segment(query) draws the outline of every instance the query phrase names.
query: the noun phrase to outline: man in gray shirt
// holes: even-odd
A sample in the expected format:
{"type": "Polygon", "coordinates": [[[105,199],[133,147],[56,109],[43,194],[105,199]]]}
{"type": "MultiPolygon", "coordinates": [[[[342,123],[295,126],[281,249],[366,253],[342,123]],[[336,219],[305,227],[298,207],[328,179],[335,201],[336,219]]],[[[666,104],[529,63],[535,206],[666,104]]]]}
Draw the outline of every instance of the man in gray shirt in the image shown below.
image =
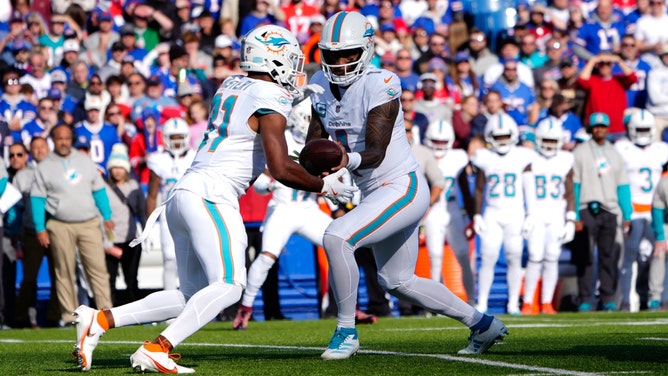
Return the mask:
{"type": "Polygon", "coordinates": [[[78,305],[74,279],[76,266],[76,253],[78,248],[81,261],[91,286],[98,308],[112,308],[110,293],[109,276],[106,268],[99,214],[104,218],[104,229],[108,232],[113,230],[114,224],[111,218],[111,210],[103,179],[99,174],[95,165],[89,157],[72,149],[73,131],[68,125],[58,125],[51,130],[51,137],[54,143],[54,150],[37,167],[35,173],[35,182],[31,190],[32,214],[38,241],[44,247],[51,247],[54,262],[56,290],[60,306],[61,321],[65,324],[74,322],[75,318],[72,314],[78,305]]]}
{"type": "Polygon", "coordinates": [[[606,113],[593,113],[589,119],[589,130],[591,139],[575,148],[574,153],[573,180],[576,206],[576,229],[578,233],[572,247],[577,268],[578,283],[580,300],[579,311],[588,311],[592,309],[594,280],[593,275],[593,261],[594,247],[598,247],[598,271],[600,303],[603,309],[611,311],[617,309],[614,299],[618,277],[618,264],[621,253],[621,242],[616,241],[618,225],[618,215],[622,214],[624,234],[629,233],[632,210],[630,186],[623,159],[606,138],[610,120],[606,113]]]}

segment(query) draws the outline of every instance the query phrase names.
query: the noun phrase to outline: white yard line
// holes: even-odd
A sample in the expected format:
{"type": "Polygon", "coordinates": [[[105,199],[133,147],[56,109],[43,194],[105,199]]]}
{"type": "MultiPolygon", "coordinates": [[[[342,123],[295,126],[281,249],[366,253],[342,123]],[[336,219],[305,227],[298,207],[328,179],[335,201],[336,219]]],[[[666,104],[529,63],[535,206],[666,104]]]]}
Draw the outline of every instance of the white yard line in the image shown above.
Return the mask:
{"type": "MultiPolygon", "coordinates": [[[[610,374],[610,372],[600,373],[594,373],[555,368],[535,366],[529,365],[488,360],[477,357],[456,356],[440,354],[426,354],[386,351],[367,350],[359,350],[359,354],[383,355],[411,357],[434,358],[449,361],[467,363],[496,367],[538,372],[542,374],[559,375],[588,376],[596,376],[610,374]]],[[[280,346],[272,345],[227,344],[215,343],[191,343],[185,342],[179,346],[210,347],[247,348],[301,351],[322,351],[323,347],[280,346]]],[[[72,343],[72,341],[64,340],[47,340],[39,341],[11,339],[0,339],[0,343],[72,343]]],[[[101,341],[100,343],[110,344],[137,345],[142,345],[137,341],[101,341]]],[[[636,373],[644,373],[644,371],[640,371],[636,373]]]]}

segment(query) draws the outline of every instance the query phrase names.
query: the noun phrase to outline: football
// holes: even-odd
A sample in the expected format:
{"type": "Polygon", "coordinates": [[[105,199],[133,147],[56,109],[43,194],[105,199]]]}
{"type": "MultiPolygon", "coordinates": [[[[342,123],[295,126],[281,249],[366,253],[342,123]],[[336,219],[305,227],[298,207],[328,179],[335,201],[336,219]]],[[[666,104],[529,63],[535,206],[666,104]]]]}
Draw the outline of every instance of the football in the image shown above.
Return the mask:
{"type": "Polygon", "coordinates": [[[338,166],[341,162],[343,156],[342,151],[338,144],[328,139],[317,139],[309,142],[304,146],[299,155],[299,162],[311,175],[318,176],[325,172],[329,172],[334,167],[338,166]]]}

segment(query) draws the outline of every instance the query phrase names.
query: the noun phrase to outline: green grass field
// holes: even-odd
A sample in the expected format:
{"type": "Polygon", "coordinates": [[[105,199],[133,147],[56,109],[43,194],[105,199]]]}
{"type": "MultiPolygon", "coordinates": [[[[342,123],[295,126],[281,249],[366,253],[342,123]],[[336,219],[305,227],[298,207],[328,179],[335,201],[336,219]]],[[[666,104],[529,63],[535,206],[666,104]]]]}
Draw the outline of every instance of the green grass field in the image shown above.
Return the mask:
{"type": "MultiPolygon", "coordinates": [[[[487,354],[480,356],[457,356],[456,352],[467,345],[468,329],[453,320],[445,318],[382,318],[374,325],[358,326],[362,348],[356,357],[344,361],[323,361],[318,358],[328,342],[335,325],[335,320],[251,322],[247,331],[232,331],[230,322],[213,322],[175,349],[184,356],[179,363],[196,369],[197,374],[208,375],[438,375],[623,375],[668,375],[668,312],[656,313],[618,313],[562,314],[551,316],[500,317],[511,331],[505,341],[493,347],[487,354]]],[[[69,375],[79,371],[71,354],[75,337],[75,328],[61,329],[17,330],[0,331],[0,375],[69,375]]],[[[144,340],[154,338],[164,325],[114,328],[103,336],[94,354],[93,366],[89,373],[95,375],[124,375],[133,373],[128,358],[144,340]]]]}

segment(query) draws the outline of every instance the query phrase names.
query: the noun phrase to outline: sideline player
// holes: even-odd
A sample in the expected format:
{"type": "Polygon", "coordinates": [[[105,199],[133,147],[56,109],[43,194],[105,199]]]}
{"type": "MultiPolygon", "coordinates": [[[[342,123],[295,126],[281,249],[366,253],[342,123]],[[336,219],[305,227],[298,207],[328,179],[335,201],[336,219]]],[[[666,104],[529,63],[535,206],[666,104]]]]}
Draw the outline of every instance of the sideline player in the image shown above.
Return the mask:
{"type": "MultiPolygon", "coordinates": [[[[620,270],[620,277],[619,281],[622,293],[621,311],[630,311],[631,293],[634,289],[632,283],[632,269],[634,262],[638,262],[638,267],[642,258],[641,251],[641,243],[644,239],[652,243],[656,242],[651,223],[651,210],[654,193],[668,160],[668,145],[662,141],[655,141],[655,118],[649,111],[642,109],[634,109],[628,118],[627,125],[628,138],[623,138],[617,141],[614,146],[624,160],[629,181],[633,211],[631,215],[631,228],[628,235],[624,240],[624,250],[620,270]]],[[[649,254],[644,257],[649,258],[649,254]]]]}
{"type": "Polygon", "coordinates": [[[523,248],[523,236],[528,238],[534,222],[533,215],[535,204],[535,186],[534,177],[531,171],[531,162],[535,160],[537,154],[531,149],[516,146],[518,138],[518,126],[508,114],[501,113],[490,117],[485,128],[485,138],[493,149],[479,149],[474,156],[473,163],[478,169],[476,178],[474,228],[481,240],[481,264],[478,274],[479,285],[477,309],[483,312],[487,312],[489,295],[494,277],[494,268],[503,245],[507,268],[508,299],[507,312],[516,315],[520,314],[519,301],[521,282],[521,259],[523,248]],[[482,214],[483,200],[486,204],[484,215],[482,214]]]}
{"type": "Polygon", "coordinates": [[[535,314],[538,310],[544,314],[556,314],[552,302],[558,279],[558,264],[562,244],[573,240],[575,233],[575,210],[572,175],[573,157],[571,153],[560,149],[565,138],[561,122],[553,117],[549,117],[539,122],[535,131],[538,155],[531,165],[535,180],[536,203],[535,210],[535,224],[527,241],[528,251],[528,260],[525,272],[525,286],[523,303],[521,313],[525,315],[535,314]],[[539,277],[542,277],[541,298],[540,308],[534,307],[533,300],[539,277]]]}
{"type": "Polygon", "coordinates": [[[139,370],[166,373],[194,373],[193,369],[177,365],[170,351],[213,319],[224,309],[239,300],[246,281],[245,254],[247,238],[238,206],[238,199],[266,166],[274,178],[290,187],[319,192],[332,200],[352,198],[354,188],[339,182],[338,178],[344,171],[321,178],[310,175],[288,155],[284,131],[292,100],[305,76],[303,69],[303,56],[296,38],[286,29],[271,24],[252,29],[243,39],[240,66],[249,76],[231,76],[224,81],[213,98],[208,128],[192,165],[173,189],[169,198],[150,215],[145,232],[133,242],[141,242],[160,213],[165,210],[176,250],[180,289],[155,292],[143,299],[123,306],[101,311],[82,306],[77,309],[77,341],[74,352],[83,370],[90,369],[93,351],[101,335],[110,328],[177,318],[157,338],[141,346],[130,358],[132,367],[139,370]]]}
{"type": "MultiPolygon", "coordinates": [[[[332,221],[331,217],[322,211],[318,206],[316,194],[288,187],[273,179],[263,172],[254,183],[255,191],[260,194],[272,193],[272,198],[269,202],[266,215],[262,227],[262,251],[249,268],[246,287],[242,297],[241,304],[233,321],[233,329],[246,329],[252,313],[252,307],[258,292],[266,279],[269,271],[277,260],[292,234],[299,234],[317,246],[322,246],[322,238],[326,228],[332,221]]],[[[304,144],[311,116],[311,101],[307,99],[294,107],[288,118],[285,136],[287,143],[287,150],[291,153],[295,151],[300,152],[304,144]]]]}
{"type": "Polygon", "coordinates": [[[391,294],[435,313],[451,317],[471,328],[470,344],[459,354],[478,354],[486,351],[508,331],[500,320],[479,312],[456,296],[442,284],[429,279],[417,277],[414,273],[418,250],[418,230],[419,224],[429,205],[429,188],[407,141],[399,98],[401,91],[400,79],[392,72],[372,68],[370,62],[374,53],[374,29],[370,22],[359,12],[338,12],[327,20],[323,28],[319,45],[323,70],[315,73],[311,81],[325,88],[325,93],[311,95],[313,114],[307,140],[331,137],[340,142],[344,155],[340,168],[350,170],[362,194],[359,205],[343,216],[334,220],[326,230],[323,241],[330,267],[330,282],[339,311],[337,325],[328,347],[321,357],[326,360],[347,359],[359,350],[358,334],[355,325],[355,313],[359,275],[358,267],[355,261],[354,250],[360,247],[371,247],[378,266],[378,279],[381,286],[391,294]]]}
{"type": "MultiPolygon", "coordinates": [[[[147,164],[150,173],[146,206],[148,216],[157,206],[158,192],[163,200],[167,198],[176,183],[184,174],[194,159],[196,152],[190,148],[190,133],[188,124],[182,118],[171,118],[164,123],[162,132],[164,151],[155,152],[148,155],[147,164]]],[[[173,240],[168,227],[165,215],[160,215],[160,242],[163,260],[163,290],[175,290],[178,286],[177,262],[173,240]]]]}
{"type": "Polygon", "coordinates": [[[469,162],[468,153],[462,149],[452,149],[455,138],[453,127],[448,121],[439,120],[429,124],[425,136],[425,144],[431,148],[445,181],[445,187],[438,201],[432,205],[423,223],[425,228],[426,244],[429,253],[431,269],[431,278],[436,281],[442,282],[443,249],[446,238],[461,267],[463,284],[470,304],[475,302],[475,287],[473,273],[470,262],[469,243],[466,236],[466,222],[458,201],[458,190],[455,183],[459,181],[459,175],[469,162]]]}

